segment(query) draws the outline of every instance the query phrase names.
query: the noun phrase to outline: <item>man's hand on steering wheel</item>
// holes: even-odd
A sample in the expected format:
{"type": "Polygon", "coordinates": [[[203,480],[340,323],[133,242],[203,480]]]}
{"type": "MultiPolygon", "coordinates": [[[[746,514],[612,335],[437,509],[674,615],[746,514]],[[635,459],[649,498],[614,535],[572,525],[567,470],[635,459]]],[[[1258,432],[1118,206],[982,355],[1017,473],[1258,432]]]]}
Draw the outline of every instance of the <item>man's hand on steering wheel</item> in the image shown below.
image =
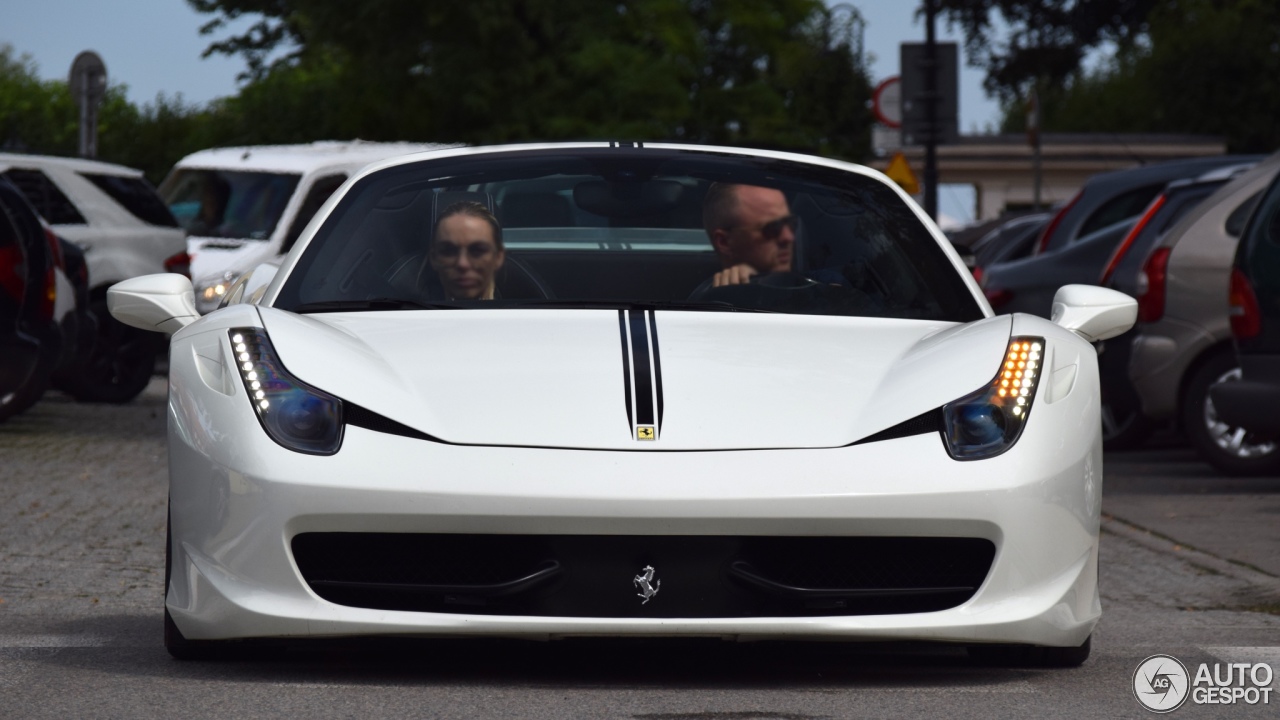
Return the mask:
{"type": "Polygon", "coordinates": [[[746,284],[750,282],[752,277],[759,273],[752,265],[741,263],[725,269],[717,273],[713,277],[712,287],[723,287],[733,285],[746,284]]]}

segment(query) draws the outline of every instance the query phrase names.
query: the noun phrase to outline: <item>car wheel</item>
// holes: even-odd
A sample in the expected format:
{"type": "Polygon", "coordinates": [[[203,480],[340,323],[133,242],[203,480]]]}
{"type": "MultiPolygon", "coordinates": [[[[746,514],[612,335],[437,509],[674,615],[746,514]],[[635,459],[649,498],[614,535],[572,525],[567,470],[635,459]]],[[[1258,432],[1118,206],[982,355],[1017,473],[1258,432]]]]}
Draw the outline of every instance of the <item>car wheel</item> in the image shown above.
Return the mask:
{"type": "Polygon", "coordinates": [[[1229,425],[1220,419],[1209,396],[1209,388],[1217,383],[1239,381],[1241,374],[1235,357],[1229,354],[1219,354],[1199,368],[1188,384],[1182,407],[1184,429],[1193,446],[1204,459],[1220,471],[1234,475],[1253,475],[1280,472],[1280,443],[1262,441],[1243,428],[1229,425]]]}
{"type": "Polygon", "coordinates": [[[1101,410],[1103,447],[1108,451],[1130,450],[1142,446],[1152,433],[1151,422],[1137,408],[1126,408],[1110,404],[1104,400],[1101,410]]]}
{"type": "Polygon", "coordinates": [[[62,383],[63,389],[80,402],[126,403],[137,397],[149,384],[156,365],[158,339],[155,333],[124,325],[110,316],[104,294],[90,301],[90,312],[97,320],[97,332],[92,350],[82,362],[79,372],[73,373],[62,383]]]}
{"type": "Polygon", "coordinates": [[[980,664],[1007,667],[1078,667],[1087,660],[1091,652],[1091,635],[1080,647],[1047,647],[1023,645],[974,645],[967,648],[969,656],[980,664]]]}
{"type": "Polygon", "coordinates": [[[42,358],[41,363],[18,389],[0,400],[0,419],[20,414],[34,406],[43,396],[50,384],[50,371],[49,362],[42,358]]]}

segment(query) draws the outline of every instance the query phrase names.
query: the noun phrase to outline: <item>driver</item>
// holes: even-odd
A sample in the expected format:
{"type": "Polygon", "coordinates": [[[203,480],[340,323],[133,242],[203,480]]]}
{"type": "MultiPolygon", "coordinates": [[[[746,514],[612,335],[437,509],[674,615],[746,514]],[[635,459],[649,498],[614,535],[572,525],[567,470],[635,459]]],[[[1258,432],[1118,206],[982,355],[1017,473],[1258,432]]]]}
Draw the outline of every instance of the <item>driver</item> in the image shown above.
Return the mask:
{"type": "Polygon", "coordinates": [[[753,275],[791,271],[798,219],[791,213],[785,195],[777,189],[742,184],[713,183],[703,201],[703,223],[713,248],[721,262],[723,269],[712,277],[712,288],[747,283],[753,275]]]}

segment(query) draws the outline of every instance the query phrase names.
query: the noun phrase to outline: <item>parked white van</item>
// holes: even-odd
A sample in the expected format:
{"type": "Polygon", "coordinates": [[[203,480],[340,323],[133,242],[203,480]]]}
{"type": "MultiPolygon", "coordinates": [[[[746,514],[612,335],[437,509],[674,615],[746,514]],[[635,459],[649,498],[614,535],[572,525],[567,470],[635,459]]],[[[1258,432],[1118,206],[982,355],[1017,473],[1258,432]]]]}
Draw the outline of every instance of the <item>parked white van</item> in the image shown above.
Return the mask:
{"type": "Polygon", "coordinates": [[[198,309],[202,314],[215,310],[235,280],[258,266],[287,254],[318,209],[338,187],[365,165],[391,157],[447,147],[433,144],[324,141],[297,145],[253,146],[210,149],[192,154],[178,162],[158,190],[178,222],[188,231],[188,250],[198,309]]]}

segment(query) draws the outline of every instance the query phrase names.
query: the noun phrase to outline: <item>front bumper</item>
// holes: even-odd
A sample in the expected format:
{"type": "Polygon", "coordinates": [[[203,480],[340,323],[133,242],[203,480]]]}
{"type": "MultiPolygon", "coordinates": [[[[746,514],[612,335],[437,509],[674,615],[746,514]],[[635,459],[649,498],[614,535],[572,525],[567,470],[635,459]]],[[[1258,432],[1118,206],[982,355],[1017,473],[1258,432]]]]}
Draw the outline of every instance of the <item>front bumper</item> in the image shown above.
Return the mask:
{"type": "MultiPolygon", "coordinates": [[[[198,401],[180,380],[172,385],[169,412],[173,570],[166,603],[179,629],[190,639],[375,635],[555,638],[574,636],[708,636],[737,639],[918,640],[1080,646],[1098,620],[1097,560],[1102,468],[1096,393],[1074,392],[1063,402],[1037,404],[1032,421],[1013,450],[987,461],[952,461],[936,433],[836,449],[703,452],[617,452],[443,445],[348,427],[341,452],[326,458],[283,450],[264,435],[243,396],[202,393],[198,401]],[[948,610],[893,614],[787,617],[592,617],[504,616],[359,608],[325,601],[304,582],[291,548],[296,535],[315,532],[548,535],[669,536],[958,537],[987,539],[997,548],[991,570],[972,599],[948,610]]],[[[620,581],[629,599],[635,567],[620,581]]],[[[1076,381],[1096,389],[1096,375],[1076,381]]]]}

